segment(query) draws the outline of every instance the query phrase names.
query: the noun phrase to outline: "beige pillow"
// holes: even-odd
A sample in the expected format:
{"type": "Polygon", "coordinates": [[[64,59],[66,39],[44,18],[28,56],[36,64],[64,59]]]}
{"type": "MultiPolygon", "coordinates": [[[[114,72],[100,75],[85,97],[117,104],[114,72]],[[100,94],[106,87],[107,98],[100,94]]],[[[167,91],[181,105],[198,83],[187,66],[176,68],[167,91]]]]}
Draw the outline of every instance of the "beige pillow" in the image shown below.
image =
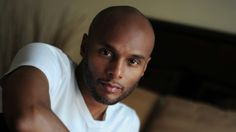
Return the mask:
{"type": "Polygon", "coordinates": [[[150,128],[149,126],[148,132],[236,132],[236,112],[223,110],[220,109],[209,105],[197,102],[190,101],[183,99],[171,96],[169,96],[162,98],[163,102],[160,112],[153,113],[153,119],[150,123],[150,128]]]}

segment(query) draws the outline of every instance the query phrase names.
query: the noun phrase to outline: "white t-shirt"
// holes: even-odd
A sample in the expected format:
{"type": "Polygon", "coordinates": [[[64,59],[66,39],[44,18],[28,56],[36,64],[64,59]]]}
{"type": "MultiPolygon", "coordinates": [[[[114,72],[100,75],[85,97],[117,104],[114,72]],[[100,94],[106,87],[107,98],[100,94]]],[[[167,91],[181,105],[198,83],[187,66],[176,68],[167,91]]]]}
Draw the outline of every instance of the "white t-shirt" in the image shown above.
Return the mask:
{"type": "Polygon", "coordinates": [[[82,95],[78,87],[77,82],[75,76],[75,69],[76,65],[68,57],[68,56],[59,49],[50,45],[42,43],[33,43],[26,46],[19,51],[13,61],[8,73],[12,71],[20,66],[26,65],[33,66],[41,70],[46,76],[48,80],[49,84],[49,92],[51,104],[51,108],[53,111],[60,119],[71,132],[139,132],[140,122],[134,110],[133,110],[124,104],[118,103],[114,105],[108,106],[105,119],[102,121],[94,120],[86,105],[82,95]]]}

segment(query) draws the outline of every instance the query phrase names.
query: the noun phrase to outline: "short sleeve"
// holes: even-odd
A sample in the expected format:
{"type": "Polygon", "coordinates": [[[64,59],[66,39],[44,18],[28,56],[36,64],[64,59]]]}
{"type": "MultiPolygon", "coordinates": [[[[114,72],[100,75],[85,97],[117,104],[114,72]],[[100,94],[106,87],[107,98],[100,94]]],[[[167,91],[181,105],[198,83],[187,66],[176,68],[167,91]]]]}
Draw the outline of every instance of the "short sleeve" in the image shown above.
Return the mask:
{"type": "Polygon", "coordinates": [[[60,75],[60,69],[59,71],[60,66],[56,63],[58,63],[58,58],[56,53],[58,49],[57,48],[47,44],[41,43],[32,43],[27,45],[18,51],[11,64],[10,69],[7,73],[9,73],[15,69],[21,66],[32,66],[37,68],[43,72],[44,73],[48,80],[50,90],[52,90],[53,87],[56,87],[56,82],[59,80],[57,79],[60,75]]]}

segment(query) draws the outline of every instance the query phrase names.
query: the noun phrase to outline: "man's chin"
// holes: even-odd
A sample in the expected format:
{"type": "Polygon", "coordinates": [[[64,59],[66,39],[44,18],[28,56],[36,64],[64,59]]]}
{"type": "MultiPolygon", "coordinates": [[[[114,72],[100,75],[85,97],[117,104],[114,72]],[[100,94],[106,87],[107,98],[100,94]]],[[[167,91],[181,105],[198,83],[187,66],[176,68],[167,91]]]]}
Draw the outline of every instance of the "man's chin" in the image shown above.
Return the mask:
{"type": "Polygon", "coordinates": [[[100,96],[101,97],[96,96],[98,97],[94,97],[96,101],[105,105],[113,105],[119,102],[120,100],[119,101],[116,97],[116,99],[112,99],[108,97],[104,97],[100,96]]]}

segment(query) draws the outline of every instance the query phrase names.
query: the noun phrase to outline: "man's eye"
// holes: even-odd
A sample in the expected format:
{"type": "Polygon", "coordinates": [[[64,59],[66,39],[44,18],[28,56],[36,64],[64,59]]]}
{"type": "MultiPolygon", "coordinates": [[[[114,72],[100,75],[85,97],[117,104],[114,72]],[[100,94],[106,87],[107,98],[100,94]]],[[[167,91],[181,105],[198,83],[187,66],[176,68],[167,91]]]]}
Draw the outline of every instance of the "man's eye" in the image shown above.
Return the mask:
{"type": "Polygon", "coordinates": [[[140,60],[136,59],[129,59],[129,64],[132,65],[136,65],[140,64],[140,60]]]}
{"type": "Polygon", "coordinates": [[[101,48],[99,51],[100,54],[104,56],[108,56],[108,57],[112,56],[112,52],[105,48],[101,48]]]}

